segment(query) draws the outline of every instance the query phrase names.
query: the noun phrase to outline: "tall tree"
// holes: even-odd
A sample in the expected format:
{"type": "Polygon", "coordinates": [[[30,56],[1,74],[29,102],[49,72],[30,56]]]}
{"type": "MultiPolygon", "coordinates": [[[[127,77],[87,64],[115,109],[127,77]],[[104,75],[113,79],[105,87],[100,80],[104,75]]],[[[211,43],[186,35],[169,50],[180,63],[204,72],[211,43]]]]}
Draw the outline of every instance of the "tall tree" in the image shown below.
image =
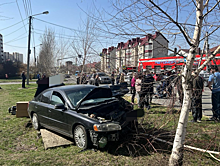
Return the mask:
{"type": "Polygon", "coordinates": [[[84,20],[82,20],[81,24],[78,31],[75,32],[75,35],[76,33],[78,39],[73,40],[72,45],[72,47],[74,51],[77,55],[82,56],[81,58],[83,59],[82,62],[82,67],[81,72],[85,72],[84,70],[86,61],[91,61],[91,58],[92,60],[95,53],[96,58],[98,55],[95,50],[95,44],[97,36],[96,29],[96,22],[94,22],[89,16],[84,20]]]}
{"type": "Polygon", "coordinates": [[[41,37],[41,42],[42,44],[39,55],[39,63],[38,68],[39,66],[39,71],[46,74],[48,76],[52,75],[52,71],[54,68],[56,60],[56,43],[54,31],[51,29],[47,28],[44,33],[41,37]]]}
{"type": "MultiPolygon", "coordinates": [[[[220,27],[219,6],[220,0],[206,0],[205,2],[202,0],[140,0],[129,0],[131,1],[123,0],[115,0],[113,4],[115,11],[110,13],[109,10],[105,10],[105,13],[108,13],[108,19],[102,17],[101,22],[107,28],[102,28],[102,32],[118,36],[128,36],[129,38],[132,36],[143,36],[154,31],[158,31],[164,35],[169,39],[172,46],[180,43],[184,39],[182,43],[187,45],[190,49],[182,75],[183,76],[182,83],[184,91],[184,99],[174,141],[172,152],[169,163],[171,165],[182,165],[183,157],[183,151],[189,112],[191,106],[192,88],[192,80],[195,78],[192,75],[192,71],[193,63],[195,59],[196,51],[199,46],[200,42],[204,40],[207,36],[211,36],[217,39],[218,29],[220,27]],[[206,37],[205,33],[209,33],[206,37]]],[[[211,59],[215,57],[215,54],[220,50],[219,46],[216,51],[206,60],[206,62],[197,69],[196,74],[198,74],[211,59]]],[[[175,49],[172,47],[167,49],[171,51],[175,49]]],[[[157,41],[161,46],[164,44],[157,41]]]]}

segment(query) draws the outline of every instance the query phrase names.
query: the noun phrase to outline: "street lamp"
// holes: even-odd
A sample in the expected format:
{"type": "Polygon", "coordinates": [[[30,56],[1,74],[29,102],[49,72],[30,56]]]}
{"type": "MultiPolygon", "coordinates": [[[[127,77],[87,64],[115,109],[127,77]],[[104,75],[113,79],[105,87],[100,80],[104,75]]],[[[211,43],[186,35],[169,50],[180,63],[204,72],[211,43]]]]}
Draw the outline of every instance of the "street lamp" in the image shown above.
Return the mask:
{"type": "Polygon", "coordinates": [[[28,45],[27,60],[27,85],[29,85],[29,68],[30,54],[31,52],[30,47],[31,33],[31,21],[33,16],[44,14],[48,14],[50,12],[46,11],[45,12],[37,14],[30,16],[29,17],[29,30],[28,41],[28,45]]]}

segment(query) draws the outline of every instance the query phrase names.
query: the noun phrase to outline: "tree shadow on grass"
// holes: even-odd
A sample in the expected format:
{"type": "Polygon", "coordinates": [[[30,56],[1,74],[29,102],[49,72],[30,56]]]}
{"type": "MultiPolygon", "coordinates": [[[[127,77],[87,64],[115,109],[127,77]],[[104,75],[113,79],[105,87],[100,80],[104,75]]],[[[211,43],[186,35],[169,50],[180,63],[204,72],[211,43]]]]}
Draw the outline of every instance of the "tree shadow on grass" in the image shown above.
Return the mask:
{"type": "MultiPolygon", "coordinates": [[[[153,153],[165,153],[170,154],[172,149],[172,146],[166,143],[158,141],[155,138],[163,139],[165,141],[173,142],[174,137],[169,135],[174,134],[169,131],[163,130],[159,130],[155,128],[151,128],[147,129],[142,127],[138,124],[138,128],[135,130],[126,134],[122,134],[120,140],[117,142],[108,142],[107,146],[103,149],[99,149],[102,151],[106,151],[111,154],[114,155],[118,156],[118,155],[135,157],[146,156],[150,155],[153,153]]],[[[144,125],[150,126],[150,124],[146,124],[144,125]]]]}

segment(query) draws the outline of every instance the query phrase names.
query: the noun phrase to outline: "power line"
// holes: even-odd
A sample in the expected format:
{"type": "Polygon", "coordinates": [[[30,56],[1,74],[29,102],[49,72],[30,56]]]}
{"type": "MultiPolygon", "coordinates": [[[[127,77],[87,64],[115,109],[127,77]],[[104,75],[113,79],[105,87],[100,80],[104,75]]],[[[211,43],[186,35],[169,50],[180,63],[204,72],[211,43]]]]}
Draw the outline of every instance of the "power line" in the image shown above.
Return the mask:
{"type": "Polygon", "coordinates": [[[25,33],[9,41],[5,42],[6,43],[14,42],[15,41],[20,40],[26,37],[27,37],[27,36],[20,38],[18,37],[24,36],[22,35],[27,34],[25,33]]]}
{"type": "Polygon", "coordinates": [[[31,15],[32,15],[32,11],[31,0],[27,0],[29,1],[29,6],[31,15]]]}
{"type": "MultiPolygon", "coordinates": [[[[12,27],[22,22],[23,21],[19,21],[19,22],[5,28],[1,29],[0,30],[1,31],[12,27]]],[[[25,20],[28,18],[24,19],[25,20]]]]}
{"type": "Polygon", "coordinates": [[[28,16],[28,14],[26,5],[26,1],[23,0],[23,4],[26,16],[27,18],[28,16]]]}
{"type": "Polygon", "coordinates": [[[0,4],[0,6],[8,4],[14,3],[16,2],[8,2],[0,4]]]}
{"type": "Polygon", "coordinates": [[[66,29],[68,29],[73,31],[84,32],[82,31],[71,28],[60,25],[46,21],[39,19],[34,17],[34,19],[47,23],[52,25],[56,26],[66,29]]]}
{"type": "Polygon", "coordinates": [[[22,20],[25,31],[27,32],[26,28],[25,27],[24,21],[22,16],[21,13],[17,0],[16,1],[16,2],[19,12],[20,16],[22,20]]]}
{"type": "Polygon", "coordinates": [[[23,48],[27,48],[28,47],[17,46],[6,44],[5,43],[3,44],[11,47],[23,48]]]}
{"type": "MultiPolygon", "coordinates": [[[[78,37],[80,36],[76,36],[66,35],[54,32],[56,34],[60,36],[61,36],[70,37],[65,39],[78,38],[79,38],[78,41],[79,40],[83,40],[81,39],[78,37]]],[[[36,31],[46,32],[44,30],[36,29],[35,27],[35,31],[36,31]]],[[[102,43],[110,43],[108,42],[103,42],[103,40],[109,40],[105,38],[106,39],[102,39],[102,43]]],[[[44,34],[42,33],[37,33],[39,34],[44,34]]],[[[100,36],[103,37],[105,36],[100,36]]],[[[118,39],[117,42],[118,44],[118,39]]],[[[34,32],[36,33],[38,32],[34,32]]],[[[56,37],[58,37],[57,35],[56,37]]],[[[65,37],[61,37],[63,38],[65,37]]],[[[100,42],[100,41],[99,40],[99,42],[100,42]]]]}
{"type": "Polygon", "coordinates": [[[18,31],[23,28],[23,26],[18,29],[6,35],[4,35],[4,37],[8,36],[18,31]]]}

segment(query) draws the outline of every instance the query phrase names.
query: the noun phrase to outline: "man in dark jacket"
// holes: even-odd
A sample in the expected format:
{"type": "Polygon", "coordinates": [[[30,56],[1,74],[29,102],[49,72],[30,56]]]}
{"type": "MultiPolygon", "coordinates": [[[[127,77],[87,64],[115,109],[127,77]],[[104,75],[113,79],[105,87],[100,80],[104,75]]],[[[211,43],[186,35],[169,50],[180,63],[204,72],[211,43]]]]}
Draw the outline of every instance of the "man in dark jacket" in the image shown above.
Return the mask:
{"type": "Polygon", "coordinates": [[[143,77],[141,83],[142,83],[141,86],[140,101],[140,107],[143,108],[144,106],[148,109],[150,109],[150,99],[152,92],[153,94],[152,90],[154,79],[151,74],[146,72],[145,70],[143,73],[143,77]]]}
{"type": "Polygon", "coordinates": [[[176,88],[177,88],[179,98],[179,102],[181,103],[182,106],[184,94],[182,86],[182,76],[180,72],[181,71],[178,71],[177,76],[175,83],[176,88]]]}
{"type": "Polygon", "coordinates": [[[22,88],[25,88],[25,82],[26,78],[25,73],[23,70],[21,77],[22,77],[22,88]]]}
{"type": "Polygon", "coordinates": [[[192,112],[193,118],[192,122],[201,122],[202,116],[202,92],[204,87],[203,82],[203,81],[202,77],[198,76],[193,80],[193,86],[192,103],[192,112]]]}

